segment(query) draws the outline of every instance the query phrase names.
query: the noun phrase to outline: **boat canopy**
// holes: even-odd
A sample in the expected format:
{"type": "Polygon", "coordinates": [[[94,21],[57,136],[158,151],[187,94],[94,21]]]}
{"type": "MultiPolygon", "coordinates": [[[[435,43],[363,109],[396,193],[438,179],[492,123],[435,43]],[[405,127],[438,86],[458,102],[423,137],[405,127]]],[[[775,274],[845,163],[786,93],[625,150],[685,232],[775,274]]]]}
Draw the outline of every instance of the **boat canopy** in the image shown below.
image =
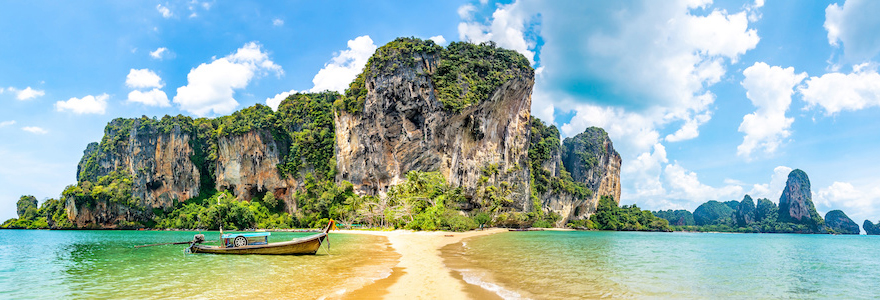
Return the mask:
{"type": "Polygon", "coordinates": [[[271,232],[255,232],[253,233],[232,233],[224,234],[220,237],[224,239],[233,238],[238,236],[249,237],[257,237],[270,236],[271,232]]]}

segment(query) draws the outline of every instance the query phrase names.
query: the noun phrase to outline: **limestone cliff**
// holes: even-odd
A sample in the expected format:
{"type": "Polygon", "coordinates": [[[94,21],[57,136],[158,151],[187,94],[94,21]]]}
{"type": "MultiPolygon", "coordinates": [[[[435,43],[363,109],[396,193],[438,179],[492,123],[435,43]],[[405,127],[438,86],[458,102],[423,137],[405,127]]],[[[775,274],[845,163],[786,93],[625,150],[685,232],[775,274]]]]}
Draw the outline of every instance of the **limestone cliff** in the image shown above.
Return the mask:
{"type": "Polygon", "coordinates": [[[383,64],[374,64],[365,70],[364,87],[366,91],[363,105],[354,113],[342,110],[336,112],[336,143],[337,181],[345,180],[351,182],[359,193],[370,195],[382,195],[391,186],[403,181],[407,171],[440,171],[451,185],[462,187],[469,197],[475,198],[481,186],[507,184],[510,188],[514,207],[520,210],[530,209],[528,169],[521,164],[526,160],[532,87],[534,78],[532,69],[516,70],[508,80],[489,93],[487,98],[458,110],[450,108],[438,99],[438,88],[435,81],[442,56],[437,52],[418,52],[401,56],[392,48],[383,48],[376,52],[388,51],[389,60],[383,64]]]}
{"type": "Polygon", "coordinates": [[[811,199],[810,181],[806,173],[799,169],[794,169],[789,175],[784,189],[779,201],[778,220],[780,222],[794,223],[807,225],[814,232],[819,232],[824,223],[821,217],[819,216],[811,199]]]}
{"type": "Polygon", "coordinates": [[[835,233],[842,234],[853,234],[857,235],[860,233],[860,229],[858,225],[846,215],[843,211],[839,210],[833,210],[826,213],[825,218],[825,225],[835,233]]]}
{"type": "Polygon", "coordinates": [[[880,222],[876,225],[870,221],[869,220],[865,220],[862,227],[865,231],[867,235],[880,235],[880,222]]]}
{"type": "Polygon", "coordinates": [[[603,196],[610,196],[619,204],[620,198],[620,170],[622,161],[604,129],[592,127],[574,137],[566,138],[560,146],[558,131],[554,126],[547,126],[535,118],[531,124],[531,143],[529,151],[537,192],[544,209],[559,214],[562,218],[555,224],[562,227],[570,220],[585,219],[596,212],[599,200],[603,196]]]}
{"type": "Polygon", "coordinates": [[[175,201],[184,201],[198,195],[200,191],[200,170],[190,159],[193,151],[190,145],[191,135],[179,126],[160,128],[145,117],[140,119],[115,119],[105,127],[105,136],[100,145],[93,143],[88,146],[78,167],[78,181],[97,182],[100,177],[107,176],[114,172],[122,172],[130,176],[131,196],[138,201],[126,205],[92,201],[87,209],[76,203],[75,199],[67,199],[69,217],[79,226],[95,223],[110,226],[121,220],[144,220],[146,215],[143,210],[172,208],[175,201]]]}
{"type": "Polygon", "coordinates": [[[216,187],[217,191],[229,190],[240,200],[250,200],[255,197],[261,197],[267,193],[273,193],[276,199],[283,199],[288,212],[296,211],[296,204],[292,197],[293,192],[297,184],[296,180],[288,176],[283,176],[276,167],[282,160],[281,150],[288,146],[279,144],[268,130],[262,129],[255,129],[242,134],[220,137],[218,141],[218,152],[216,178],[216,187]]]}

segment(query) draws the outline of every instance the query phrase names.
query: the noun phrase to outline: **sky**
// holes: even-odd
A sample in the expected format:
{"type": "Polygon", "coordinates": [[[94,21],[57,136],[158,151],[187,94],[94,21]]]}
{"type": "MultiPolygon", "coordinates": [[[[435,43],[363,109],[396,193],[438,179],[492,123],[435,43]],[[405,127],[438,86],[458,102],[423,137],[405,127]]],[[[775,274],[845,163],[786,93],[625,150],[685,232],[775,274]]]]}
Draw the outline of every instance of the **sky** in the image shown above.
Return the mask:
{"type": "Polygon", "coordinates": [[[0,220],[15,217],[15,203],[21,195],[35,195],[38,199],[57,198],[65,186],[76,182],[76,166],[87,144],[101,140],[104,127],[112,118],[173,115],[216,117],[259,103],[275,106],[290,93],[328,90],[343,91],[377,48],[397,37],[419,37],[445,45],[452,41],[491,42],[524,54],[537,69],[531,114],[560,128],[563,137],[575,136],[591,125],[605,128],[623,159],[621,203],[648,209],[693,209],[707,200],[741,200],[745,194],[778,202],[789,171],[802,168],[811,178],[813,199],[820,214],[840,208],[860,225],[865,219],[880,220],[880,77],[877,70],[880,54],[880,2],[860,0],[832,1],[540,1],[196,1],[2,1],[0,24],[0,220]]]}

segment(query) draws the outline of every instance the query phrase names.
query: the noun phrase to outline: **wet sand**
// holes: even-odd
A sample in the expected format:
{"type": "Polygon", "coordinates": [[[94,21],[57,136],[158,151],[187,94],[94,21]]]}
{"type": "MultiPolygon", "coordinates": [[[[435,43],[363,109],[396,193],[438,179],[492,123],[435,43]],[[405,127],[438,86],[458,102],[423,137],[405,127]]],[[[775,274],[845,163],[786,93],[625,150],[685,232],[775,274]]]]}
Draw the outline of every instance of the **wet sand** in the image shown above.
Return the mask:
{"type": "Polygon", "coordinates": [[[374,235],[385,236],[390,242],[393,249],[401,255],[399,262],[392,270],[391,275],[385,279],[379,280],[360,289],[341,295],[347,299],[501,299],[498,295],[477,286],[466,283],[458,273],[446,267],[441,256],[440,248],[450,244],[459,243],[466,238],[503,232],[507,229],[488,229],[483,231],[455,232],[417,232],[401,230],[391,231],[376,231],[342,230],[338,233],[374,235]]]}

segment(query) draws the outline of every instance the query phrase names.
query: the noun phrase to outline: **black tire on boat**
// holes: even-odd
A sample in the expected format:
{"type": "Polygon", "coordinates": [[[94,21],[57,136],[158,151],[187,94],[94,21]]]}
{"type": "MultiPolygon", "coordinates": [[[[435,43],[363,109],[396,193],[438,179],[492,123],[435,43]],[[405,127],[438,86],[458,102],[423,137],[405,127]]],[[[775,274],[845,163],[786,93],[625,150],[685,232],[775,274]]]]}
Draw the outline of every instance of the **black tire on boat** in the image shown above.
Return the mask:
{"type": "Polygon", "coordinates": [[[236,247],[241,247],[247,245],[247,240],[245,237],[241,236],[237,236],[233,241],[233,246],[236,247]]]}

